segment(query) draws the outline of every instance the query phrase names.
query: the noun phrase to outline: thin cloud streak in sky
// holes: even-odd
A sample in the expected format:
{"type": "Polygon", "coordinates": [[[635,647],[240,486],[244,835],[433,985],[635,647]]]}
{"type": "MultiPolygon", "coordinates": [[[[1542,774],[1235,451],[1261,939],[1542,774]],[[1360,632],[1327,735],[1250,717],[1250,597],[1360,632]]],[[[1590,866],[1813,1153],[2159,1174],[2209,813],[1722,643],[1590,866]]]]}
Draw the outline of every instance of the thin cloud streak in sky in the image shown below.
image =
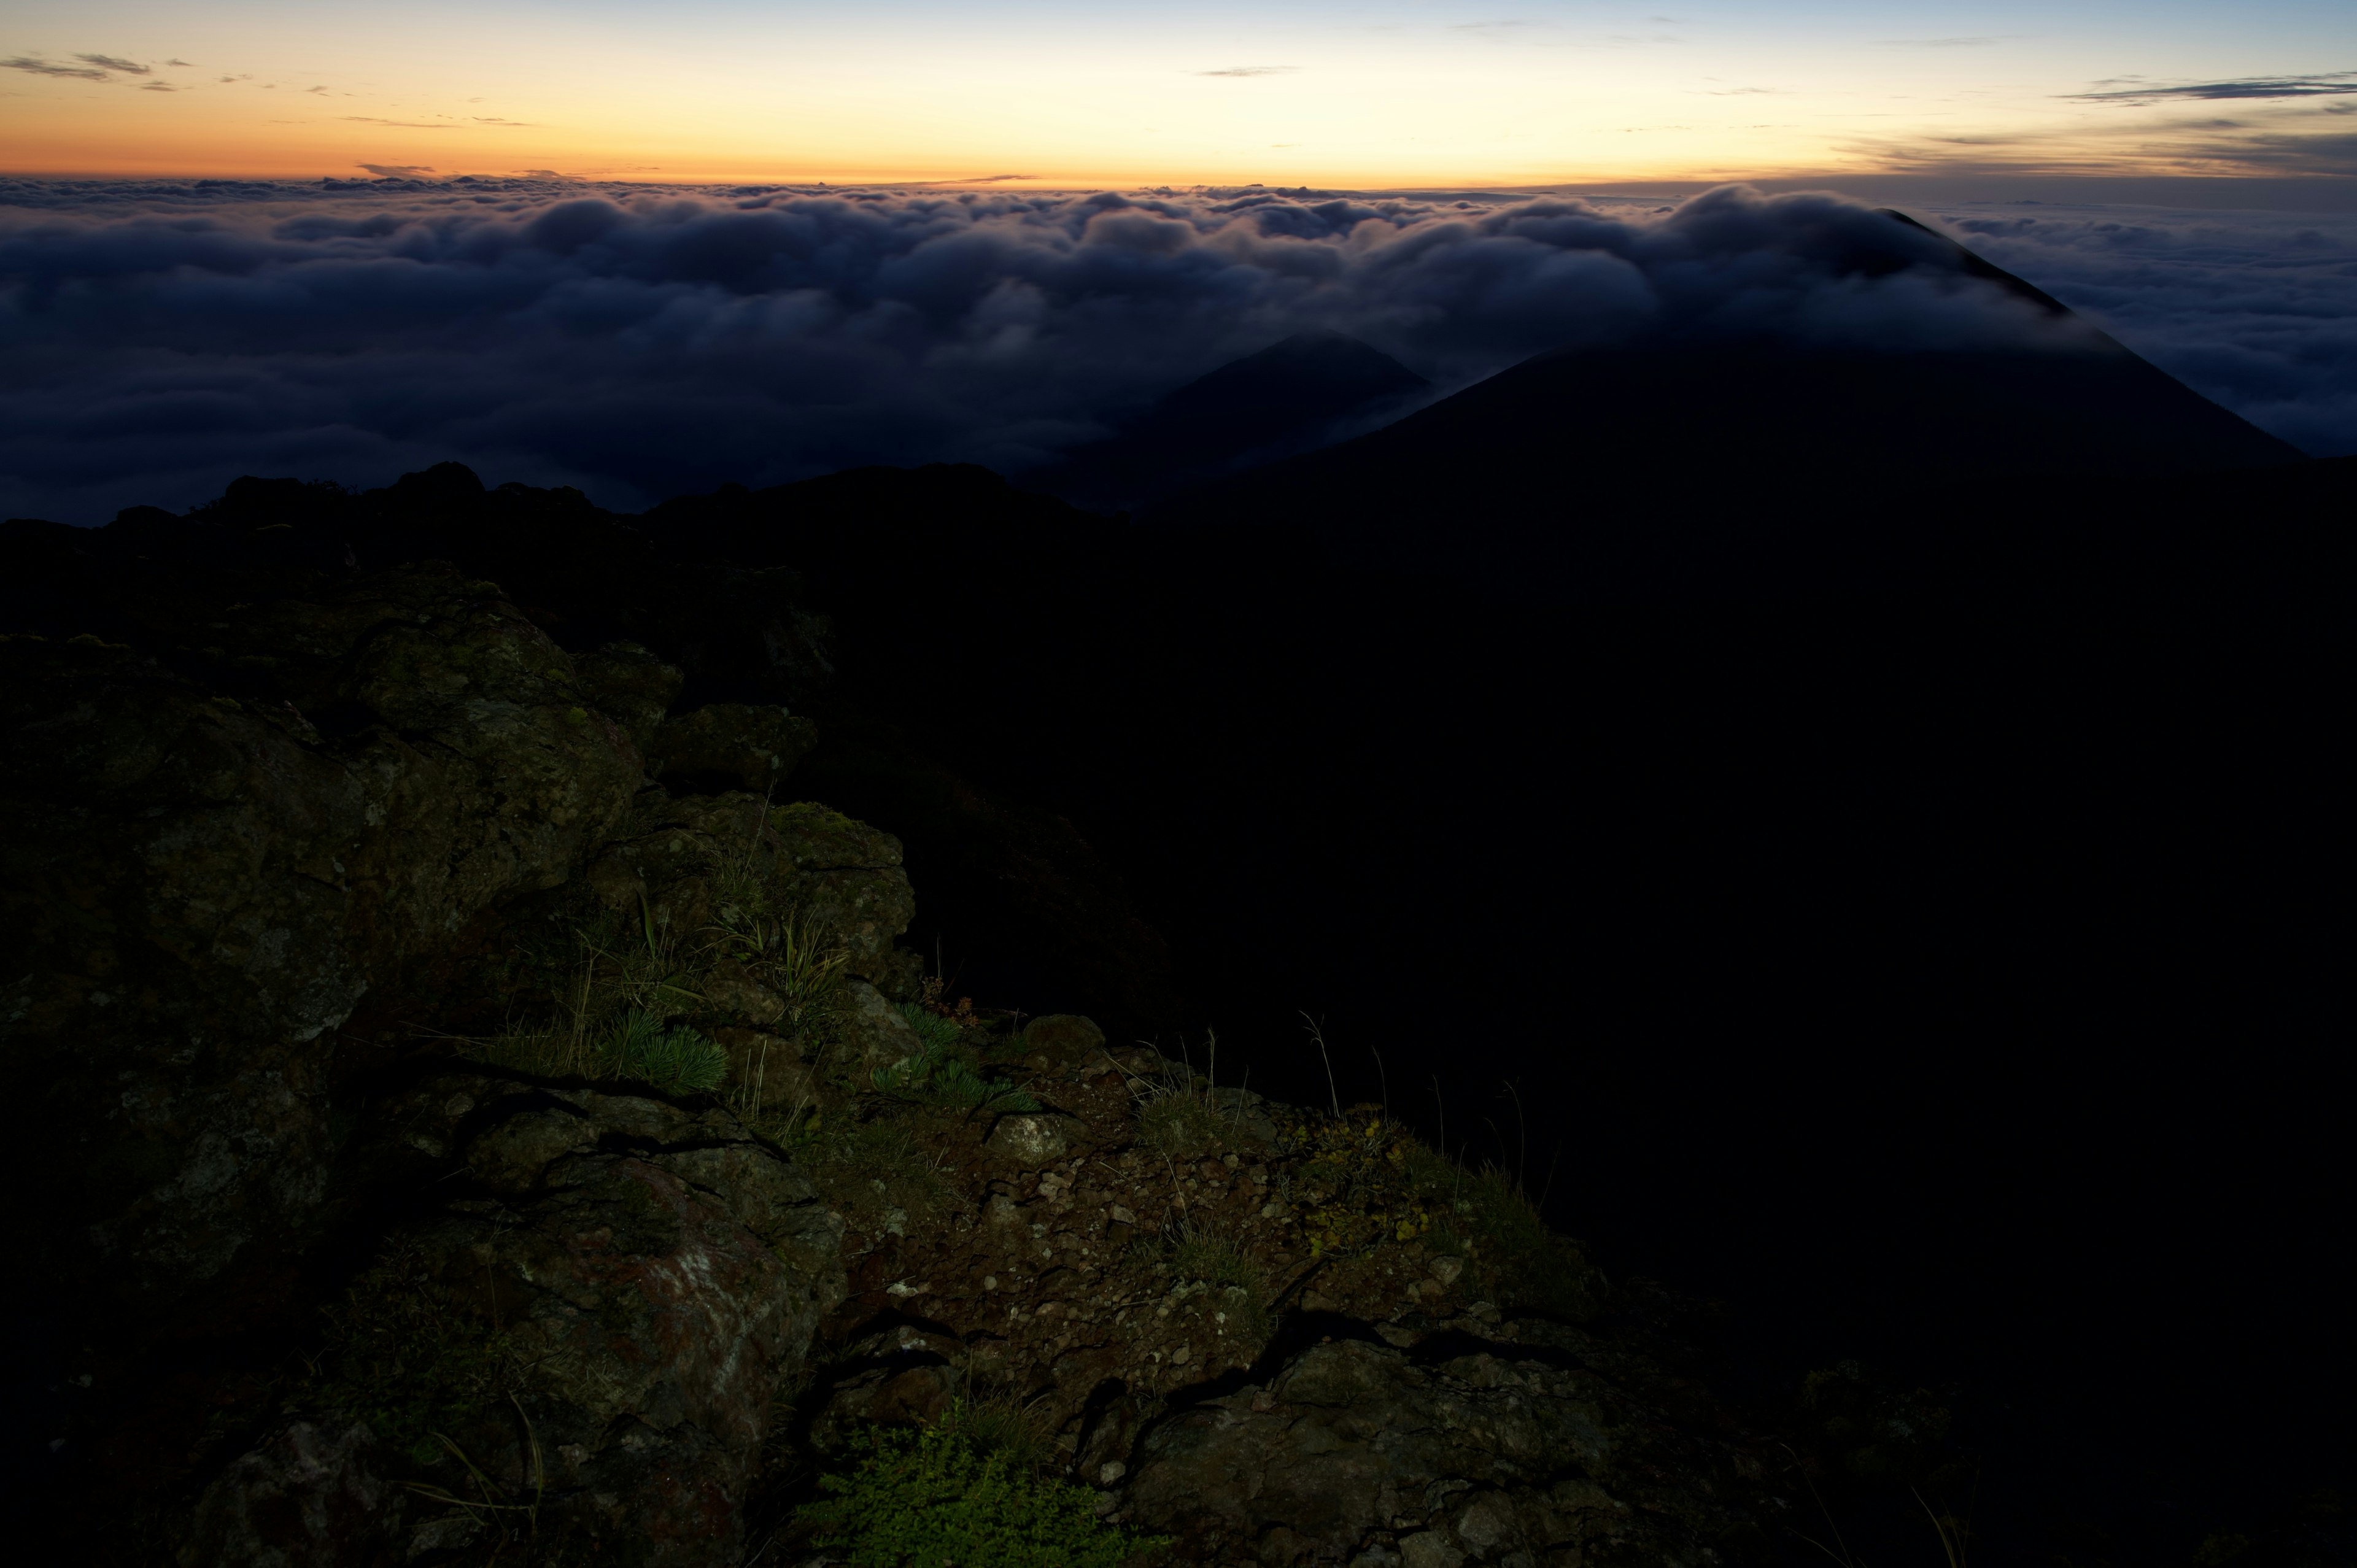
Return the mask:
{"type": "Polygon", "coordinates": [[[106,70],[87,66],[79,67],[56,64],[38,58],[19,56],[0,60],[0,68],[48,77],[78,79],[94,81],[105,81],[111,79],[106,70]]]}
{"type": "Polygon", "coordinates": [[[2357,70],[2290,77],[2267,78],[2171,86],[2136,85],[2069,95],[2072,101],[2092,102],[2146,103],[2172,101],[2221,101],[2285,99],[2320,96],[2357,95],[2357,70]]]}

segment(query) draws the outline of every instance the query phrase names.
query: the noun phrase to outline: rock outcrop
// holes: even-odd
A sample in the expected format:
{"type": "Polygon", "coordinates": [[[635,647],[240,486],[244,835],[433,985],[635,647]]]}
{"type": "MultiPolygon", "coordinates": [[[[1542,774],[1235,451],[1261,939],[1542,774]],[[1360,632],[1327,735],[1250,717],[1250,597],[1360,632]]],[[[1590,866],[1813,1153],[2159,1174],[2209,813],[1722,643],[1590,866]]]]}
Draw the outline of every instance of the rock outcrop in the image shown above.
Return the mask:
{"type": "MultiPolygon", "coordinates": [[[[916,908],[899,837],[780,789],[817,733],[777,705],[703,701],[814,679],[823,665],[780,575],[713,573],[705,619],[676,594],[651,609],[566,588],[569,502],[489,496],[443,471],[395,488],[348,542],[315,527],[137,516],[101,544],[16,526],[0,542],[59,586],[53,607],[0,641],[6,1070],[39,1107],[16,1255],[47,1277],[49,1332],[99,1369],[52,1451],[81,1562],[246,1565],[621,1562],[696,1568],[806,1557],[791,1508],[845,1432],[986,1405],[1030,1432],[1049,1470],[1100,1489],[1102,1516],[1171,1537],[1175,1563],[1555,1567],[1641,1560],[1697,1568],[1744,1552],[1769,1514],[1759,1448],[1604,1318],[1622,1297],[1503,1180],[1457,1170],[1371,1106],[1325,1117],[1210,1081],[1071,1013],[1031,1019],[946,1004],[900,941],[916,908]],[[541,586],[515,596],[443,564],[362,567],[450,500],[522,516],[509,553],[541,586]]],[[[647,543],[610,520],[586,537],[614,579],[650,568],[647,543]]],[[[293,516],[351,519],[341,491],[264,487],[293,516]]]]}
{"type": "MultiPolygon", "coordinates": [[[[34,1327],[97,1369],[50,1448],[81,1561],[352,1564],[490,1558],[526,1541],[542,1559],[733,1565],[780,1392],[800,1376],[814,1328],[844,1294],[837,1214],[787,1156],[709,1095],[633,1085],[729,1083],[701,1028],[788,1026],[761,946],[790,910],[802,940],[903,990],[910,966],[891,952],[914,908],[895,840],[815,806],[772,820],[759,794],[686,794],[721,768],[650,782],[645,762],[683,676],[641,645],[606,641],[576,659],[497,587],[439,563],[359,572],[270,542],[247,549],[158,513],[118,538],[9,531],[10,557],[58,582],[51,616],[19,615],[0,643],[1,931],[12,952],[0,1046],[13,1087],[43,1109],[28,1130],[30,1184],[10,1216],[12,1251],[46,1287],[34,1327]],[[643,947],[605,1036],[557,1039],[552,976],[594,975],[597,919],[619,920],[643,947]],[[105,629],[58,636],[58,614],[105,629]]],[[[813,729],[797,719],[761,760],[766,790],[808,749],[813,729]]],[[[780,1077],[813,1074],[811,1040],[775,1039],[780,1077]]]]}
{"type": "Polygon", "coordinates": [[[189,1562],[267,1562],[273,1548],[320,1564],[415,1560],[432,1548],[485,1543],[525,1508],[536,1551],[668,1564],[736,1563],[741,1554],[745,1500],[781,1383],[795,1372],[817,1321],[841,1298],[840,1219],[819,1201],[806,1176],[716,1107],[694,1112],[658,1100],[450,1072],[422,1080],[379,1108],[363,1155],[378,1190],[435,1193],[431,1209],[394,1228],[338,1319],[342,1372],[326,1395],[375,1416],[363,1434],[296,1420],[227,1468],[198,1505],[189,1562]],[[423,1376],[392,1359],[428,1348],[440,1358],[423,1376]],[[471,1367],[480,1387],[449,1388],[456,1367],[471,1367]]]}
{"type": "Polygon", "coordinates": [[[6,1071],[38,1103],[56,1150],[37,1165],[59,1181],[42,1198],[77,1218],[68,1226],[44,1215],[30,1253],[139,1309],[218,1280],[247,1249],[307,1238],[328,1184],[331,1036],[369,992],[452,945],[479,915],[509,898],[562,884],[624,816],[641,770],[630,736],[583,701],[569,657],[490,585],[431,564],[257,603],[162,598],[142,618],[149,651],[97,639],[10,638],[0,649],[6,739],[0,861],[6,891],[6,1071]]]}
{"type": "Polygon", "coordinates": [[[816,727],[809,719],[790,715],[781,708],[716,703],[663,722],[655,734],[650,752],[650,771],[675,786],[744,789],[766,798],[816,744],[816,727]]]}
{"type": "Polygon", "coordinates": [[[1468,1563],[1571,1567],[1600,1559],[1694,1566],[1716,1561],[1717,1545],[1757,1529],[1721,1498],[1760,1474],[1758,1460],[1726,1444],[1698,1441],[1579,1357],[1580,1331],[1540,1321],[1482,1328],[1392,1336],[1409,1347],[1331,1337],[1286,1359],[1267,1380],[1213,1397],[1153,1429],[1128,1464],[1124,1517],[1177,1539],[1190,1561],[1275,1563],[1348,1562],[1359,1568],[1451,1568],[1468,1563]]]}
{"type": "Polygon", "coordinates": [[[788,803],[772,812],[770,820],[795,876],[784,896],[809,919],[840,934],[849,955],[849,972],[896,999],[913,996],[922,961],[893,945],[914,915],[914,897],[903,866],[903,850],[899,839],[814,802],[788,803]]]}

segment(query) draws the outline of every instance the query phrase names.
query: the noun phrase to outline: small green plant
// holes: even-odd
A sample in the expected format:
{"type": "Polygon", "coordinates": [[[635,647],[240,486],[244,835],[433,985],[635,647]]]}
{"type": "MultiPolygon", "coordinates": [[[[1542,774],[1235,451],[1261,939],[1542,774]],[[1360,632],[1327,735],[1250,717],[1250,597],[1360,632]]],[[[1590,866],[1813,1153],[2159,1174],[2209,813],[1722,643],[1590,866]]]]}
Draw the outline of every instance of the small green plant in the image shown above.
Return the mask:
{"type": "Polygon", "coordinates": [[[917,1055],[873,1072],[872,1082],[877,1091],[907,1101],[967,1111],[1025,1113],[1039,1111],[1038,1101],[1005,1079],[985,1078],[980,1069],[980,1055],[968,1041],[966,1027],[913,1004],[903,1004],[899,1009],[924,1047],[917,1055]]]}
{"type": "Polygon", "coordinates": [[[1155,1095],[1139,1107],[1138,1121],[1141,1142],[1169,1157],[1189,1157],[1217,1146],[1228,1131],[1225,1121],[1211,1102],[1207,1094],[1187,1090],[1174,1090],[1155,1095]]]}
{"type": "Polygon", "coordinates": [[[1182,1220],[1168,1239],[1168,1265],[1180,1282],[1200,1282],[1220,1291],[1220,1300],[1212,1309],[1219,1332],[1255,1344],[1265,1341],[1273,1328],[1264,1299],[1265,1291],[1260,1271],[1232,1237],[1182,1220]]]}
{"type": "Polygon", "coordinates": [[[938,1155],[925,1146],[902,1113],[865,1122],[802,1122],[782,1143],[797,1163],[805,1166],[829,1203],[864,1225],[887,1223],[895,1209],[906,1219],[937,1214],[948,1204],[953,1193],[938,1155]]]}
{"type": "Polygon", "coordinates": [[[308,1387],[311,1399],[369,1423],[381,1440],[422,1465],[440,1459],[453,1433],[512,1391],[517,1371],[507,1336],[459,1305],[430,1275],[415,1250],[397,1245],[353,1283],[343,1301],[327,1309],[328,1331],[308,1387]]]}
{"type": "Polygon", "coordinates": [[[847,972],[849,951],[797,913],[773,914],[768,907],[765,885],[748,876],[724,884],[723,898],[713,921],[717,950],[743,964],[749,973],[784,1004],[775,1026],[814,1046],[832,1036],[834,1013],[847,972]]]}
{"type": "Polygon", "coordinates": [[[693,1028],[666,1026],[661,1016],[632,1008],[599,1030],[588,1042],[589,1056],[601,1076],[636,1079],[669,1094],[702,1093],[716,1089],[725,1081],[727,1070],[726,1052],[718,1045],[693,1028]]]}
{"type": "Polygon", "coordinates": [[[1182,1221],[1172,1241],[1169,1256],[1170,1268],[1182,1279],[1203,1281],[1220,1286],[1234,1285],[1257,1286],[1258,1273],[1248,1256],[1232,1239],[1182,1221]]]}
{"type": "Polygon", "coordinates": [[[1197,1075],[1189,1059],[1184,1063],[1165,1061],[1157,1072],[1142,1075],[1123,1068],[1135,1102],[1141,1142],[1168,1158],[1189,1158],[1231,1144],[1234,1136],[1233,1118],[1221,1110],[1216,1080],[1218,1042],[1215,1031],[1207,1035],[1209,1074],[1197,1075]]]}
{"type": "Polygon", "coordinates": [[[899,1004],[899,1011],[929,1051],[947,1051],[963,1043],[966,1032],[965,1028],[952,1019],[932,1011],[919,1003],[905,1002],[899,1004]]]}
{"type": "Polygon", "coordinates": [[[978,1399],[960,1398],[942,1419],[942,1424],[973,1444],[981,1455],[1004,1455],[1012,1471],[1029,1477],[1046,1469],[1051,1452],[1049,1435],[1042,1428],[1036,1404],[1025,1402],[1011,1392],[1001,1392],[978,1399]]]}
{"type": "Polygon", "coordinates": [[[955,1412],[939,1424],[917,1429],[872,1427],[856,1435],[845,1455],[853,1467],[820,1478],[827,1496],[800,1509],[801,1520],[816,1527],[815,1542],[855,1568],[1119,1568],[1141,1549],[1168,1544],[1168,1538],[1144,1537],[1097,1521],[1096,1495],[1087,1487],[1038,1475],[1022,1466],[1008,1447],[985,1448],[971,1423],[955,1412]]]}

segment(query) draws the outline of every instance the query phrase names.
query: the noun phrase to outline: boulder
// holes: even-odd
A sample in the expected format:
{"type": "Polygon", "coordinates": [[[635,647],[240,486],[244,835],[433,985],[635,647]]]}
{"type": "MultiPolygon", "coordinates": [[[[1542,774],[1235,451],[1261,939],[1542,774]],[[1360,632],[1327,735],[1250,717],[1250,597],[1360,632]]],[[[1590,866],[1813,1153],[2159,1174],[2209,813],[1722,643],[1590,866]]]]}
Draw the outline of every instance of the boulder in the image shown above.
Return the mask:
{"type": "Polygon", "coordinates": [[[649,757],[649,771],[673,789],[698,792],[743,789],[767,798],[817,742],[817,728],[809,719],[791,716],[781,707],[716,703],[663,722],[654,736],[649,757]]]}
{"type": "Polygon", "coordinates": [[[147,1307],[183,1301],[252,1247],[300,1245],[323,1201],[329,1149],[325,1078],[333,1034],[362,997],[447,950],[480,912],[521,894],[559,885],[623,818],[640,772],[628,736],[582,701],[568,657],[489,585],[431,564],[250,604],[175,595],[147,631],[158,647],[210,639],[178,661],[204,680],[100,639],[0,640],[1,941],[7,947],[5,1069],[59,1146],[30,1157],[48,1189],[16,1208],[38,1231],[18,1254],[30,1267],[91,1273],[143,1324],[147,1307]]]}
{"type": "Polygon", "coordinates": [[[1067,1156],[1076,1135],[1083,1130],[1073,1117],[1044,1112],[1003,1115],[997,1119],[985,1146],[1000,1156],[1030,1167],[1067,1156]]]}
{"type": "Polygon", "coordinates": [[[768,818],[793,874],[782,895],[809,919],[834,934],[850,953],[849,971],[899,1001],[913,996],[917,960],[895,950],[893,944],[915,917],[914,897],[902,864],[902,846],[897,838],[814,801],[778,806],[768,818]]]}
{"type": "Polygon", "coordinates": [[[1147,1433],[1130,1461],[1118,1516],[1136,1526],[1178,1536],[1181,1560],[1285,1564],[1333,1562],[1542,1564],[1636,1561],[1701,1567],[1717,1560],[1710,1543],[1739,1526],[1729,1451],[1683,1434],[1572,1357],[1502,1342],[1429,1359],[1351,1338],[1317,1344],[1291,1358],[1265,1387],[1250,1386],[1176,1412],[1147,1433]]]}
{"type": "Polygon", "coordinates": [[[582,690],[588,702],[621,727],[643,757],[648,755],[668,712],[684,682],[682,671],[635,642],[615,642],[577,657],[576,663],[582,690]]]}
{"type": "Polygon", "coordinates": [[[386,1510],[426,1487],[515,1509],[536,1504],[536,1541],[549,1557],[734,1568],[742,1553],[742,1509],[780,1391],[800,1374],[815,1325],[844,1296],[840,1224],[799,1170],[717,1107],[695,1111],[642,1097],[537,1086],[476,1074],[444,1074],[390,1099],[366,1137],[379,1186],[436,1195],[434,1209],[396,1228],[344,1313],[349,1321],[436,1324],[437,1355],[390,1373],[363,1352],[376,1341],[350,1331],[326,1351],[317,1430],[440,1401],[432,1442],[407,1429],[337,1441],[407,1485],[371,1487],[354,1458],[340,1479],[305,1480],[300,1509],[270,1500],[295,1486],[282,1437],[232,1464],[199,1506],[199,1519],[275,1520],[241,1529],[287,1553],[221,1560],[365,1564],[374,1543],[412,1528],[386,1510]],[[447,1389],[449,1365],[480,1366],[461,1399],[447,1389]],[[333,1514],[339,1540],[317,1545],[307,1520],[333,1514]]]}
{"type": "Polygon", "coordinates": [[[1103,1030],[1091,1019],[1075,1015],[1052,1015],[1031,1019],[1022,1029],[1021,1037],[1026,1048],[1033,1052],[1046,1055],[1056,1066],[1073,1066],[1092,1058],[1104,1049],[1106,1039],[1103,1030]]]}
{"type": "MultiPolygon", "coordinates": [[[[381,1475],[375,1437],[368,1426],[359,1422],[296,1420],[283,1424],[255,1448],[236,1459],[200,1498],[180,1561],[190,1568],[282,1568],[287,1564],[373,1563],[417,1554],[392,1549],[408,1532],[411,1494],[381,1475]]],[[[438,1530],[430,1544],[457,1544],[441,1541],[438,1530]]]]}
{"type": "Polygon", "coordinates": [[[921,1053],[924,1044],[899,1008],[865,980],[855,977],[845,982],[837,1004],[838,1042],[833,1054],[839,1072],[849,1079],[856,1090],[869,1087],[875,1072],[921,1053]]]}
{"type": "MultiPolygon", "coordinates": [[[[918,959],[893,947],[914,917],[915,906],[898,838],[815,803],[804,802],[767,810],[759,797],[742,792],[673,797],[651,786],[636,798],[628,824],[590,866],[587,882],[594,897],[610,909],[636,910],[643,900],[652,921],[683,936],[728,913],[716,891],[734,875],[763,882],[773,910],[800,921],[846,951],[848,972],[896,1000],[912,996],[918,959]]],[[[745,1021],[764,1025],[776,1017],[758,997],[732,993],[745,1021]]]]}

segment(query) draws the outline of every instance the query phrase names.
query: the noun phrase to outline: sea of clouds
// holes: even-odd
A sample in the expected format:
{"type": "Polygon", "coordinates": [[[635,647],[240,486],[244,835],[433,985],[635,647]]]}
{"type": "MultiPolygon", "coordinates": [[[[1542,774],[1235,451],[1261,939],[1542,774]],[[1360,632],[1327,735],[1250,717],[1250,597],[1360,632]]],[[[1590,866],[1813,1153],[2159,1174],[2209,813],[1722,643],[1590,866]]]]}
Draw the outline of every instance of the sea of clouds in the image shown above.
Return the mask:
{"type": "MultiPolygon", "coordinates": [[[[1845,198],[1725,188],[1679,203],[1469,194],[1408,198],[1262,190],[1117,195],[586,187],[574,181],[383,181],[310,184],[0,181],[0,513],[95,523],[132,503],[187,507],[243,472],[373,484],[453,457],[497,481],[576,485],[619,510],[728,481],[769,485],[865,462],[977,461],[1019,475],[1206,371],[1306,327],[1353,333],[1451,390],[1550,348],[1658,337],[1752,335],[1870,347],[2069,346],[2071,333],[2003,289],[1960,274],[1943,246],[1845,198]]],[[[2081,311],[2199,389],[2316,454],[2357,451],[2357,219],[1995,206],[1922,215],[2081,311]]]]}

